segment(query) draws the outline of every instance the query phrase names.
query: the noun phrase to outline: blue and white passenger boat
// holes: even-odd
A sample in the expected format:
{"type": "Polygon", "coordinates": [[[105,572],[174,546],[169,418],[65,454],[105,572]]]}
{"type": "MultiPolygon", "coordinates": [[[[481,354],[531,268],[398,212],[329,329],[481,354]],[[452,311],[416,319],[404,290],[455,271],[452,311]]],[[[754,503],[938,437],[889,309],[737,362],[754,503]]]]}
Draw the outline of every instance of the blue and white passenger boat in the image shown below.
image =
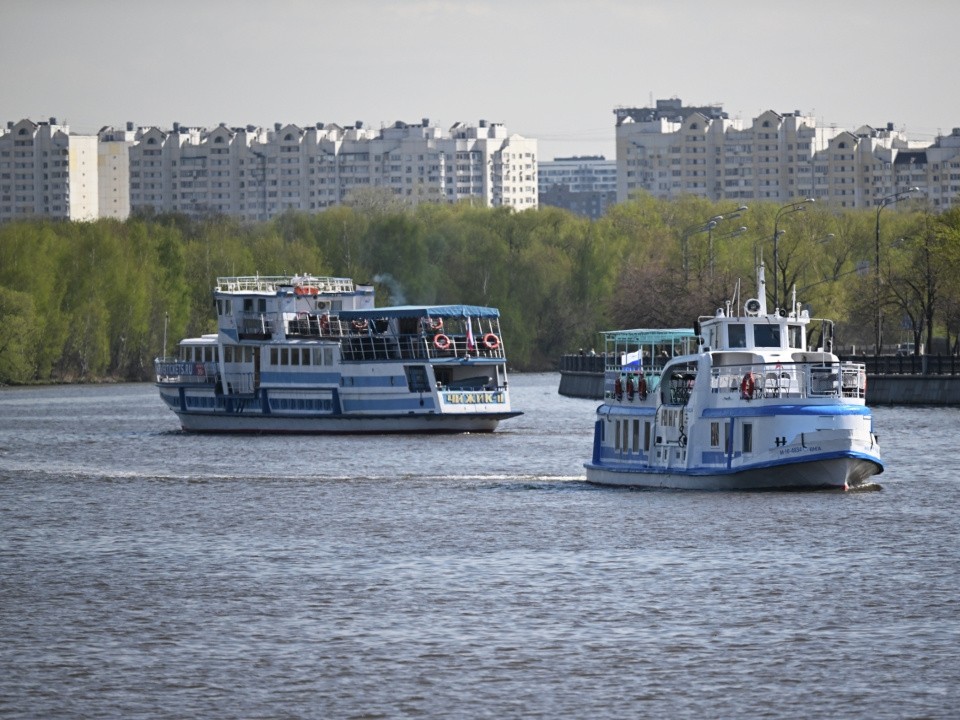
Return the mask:
{"type": "Polygon", "coordinates": [[[300,276],[264,277],[219,277],[214,294],[218,316],[218,333],[181,340],[176,357],[157,358],[155,365],[160,397],[176,413],[184,430],[204,432],[290,433],[479,432],[494,431],[500,421],[521,414],[511,410],[505,356],[497,308],[466,305],[409,305],[375,308],[373,286],[357,285],[347,278],[300,276]]]}
{"type": "Polygon", "coordinates": [[[740,305],[739,292],[712,316],[701,317],[693,330],[623,330],[606,333],[605,401],[598,407],[592,459],[585,464],[587,481],[600,484],[701,490],[851,488],[884,471],[878,441],[865,399],[866,377],[864,364],[841,362],[833,352],[833,323],[814,319],[796,303],[795,294],[790,310],[767,312],[763,265],[757,271],[758,295],[740,305]]]}

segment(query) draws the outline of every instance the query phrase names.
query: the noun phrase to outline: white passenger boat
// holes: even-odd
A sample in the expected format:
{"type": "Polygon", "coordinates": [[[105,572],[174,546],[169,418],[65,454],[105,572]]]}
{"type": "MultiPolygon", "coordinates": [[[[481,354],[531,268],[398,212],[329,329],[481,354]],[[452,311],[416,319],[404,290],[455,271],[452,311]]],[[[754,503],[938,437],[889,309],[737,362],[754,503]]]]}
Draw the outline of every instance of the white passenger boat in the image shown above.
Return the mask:
{"type": "Polygon", "coordinates": [[[757,271],[758,296],[740,304],[739,292],[712,316],[701,317],[693,330],[623,330],[606,333],[605,399],[597,411],[592,459],[585,464],[587,480],[598,484],[686,489],[787,489],[855,487],[883,470],[878,441],[865,400],[866,376],[863,364],[841,362],[833,352],[833,322],[813,319],[795,301],[788,311],[767,312],[763,265],[757,271]]]}
{"type": "Polygon", "coordinates": [[[187,431],[278,433],[492,432],[501,420],[522,414],[511,410],[503,341],[496,308],[466,305],[374,306],[374,289],[343,278],[302,276],[264,277],[220,277],[213,293],[218,315],[218,333],[181,340],[177,356],[156,359],[155,366],[159,393],[187,431]]]}

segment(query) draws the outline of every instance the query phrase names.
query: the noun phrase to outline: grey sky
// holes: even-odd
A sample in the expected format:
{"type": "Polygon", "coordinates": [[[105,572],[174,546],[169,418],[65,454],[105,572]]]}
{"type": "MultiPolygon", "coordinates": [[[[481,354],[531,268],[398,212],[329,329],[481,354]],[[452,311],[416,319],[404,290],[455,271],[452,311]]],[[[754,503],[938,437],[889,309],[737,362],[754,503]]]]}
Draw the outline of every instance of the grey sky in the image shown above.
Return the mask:
{"type": "Polygon", "coordinates": [[[632,2],[553,0],[336,0],[233,0],[0,0],[0,121],[54,117],[81,132],[131,121],[138,125],[259,125],[363,122],[369,126],[427,119],[443,127],[482,119],[504,123],[510,131],[539,139],[541,159],[574,154],[614,154],[614,106],[646,106],[653,99],[677,96],[689,104],[721,103],[730,114],[748,121],[766,109],[812,113],[819,122],[847,127],[891,123],[923,141],[960,126],[960,4],[954,0],[807,0],[798,3],[779,0],[636,0],[632,2]]]}

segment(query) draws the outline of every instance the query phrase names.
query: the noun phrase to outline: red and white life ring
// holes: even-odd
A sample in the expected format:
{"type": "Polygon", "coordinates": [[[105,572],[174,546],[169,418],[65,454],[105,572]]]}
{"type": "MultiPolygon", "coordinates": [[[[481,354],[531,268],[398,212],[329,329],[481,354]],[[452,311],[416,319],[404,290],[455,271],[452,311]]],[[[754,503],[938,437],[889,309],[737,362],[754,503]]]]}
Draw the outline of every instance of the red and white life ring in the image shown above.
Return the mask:
{"type": "Polygon", "coordinates": [[[491,332],[483,335],[483,341],[484,347],[491,350],[497,350],[500,346],[500,340],[496,334],[491,332]]]}
{"type": "Polygon", "coordinates": [[[435,348],[442,351],[447,350],[451,347],[451,341],[449,337],[445,334],[439,333],[434,338],[433,343],[435,348]]]}
{"type": "Polygon", "coordinates": [[[748,372],[743,378],[740,386],[741,396],[744,399],[749,400],[754,397],[755,385],[755,380],[752,372],[748,372]]]}

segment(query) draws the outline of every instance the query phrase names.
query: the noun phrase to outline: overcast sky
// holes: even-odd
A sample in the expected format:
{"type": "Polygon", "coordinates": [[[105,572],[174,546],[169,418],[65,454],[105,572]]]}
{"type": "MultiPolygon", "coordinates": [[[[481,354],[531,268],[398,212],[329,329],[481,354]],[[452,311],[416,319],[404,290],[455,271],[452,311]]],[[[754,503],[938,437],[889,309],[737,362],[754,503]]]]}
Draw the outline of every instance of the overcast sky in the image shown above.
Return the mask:
{"type": "Polygon", "coordinates": [[[0,0],[0,117],[2,121],[56,117],[77,132],[92,132],[107,124],[216,126],[363,122],[372,127],[427,119],[445,129],[459,121],[475,124],[481,119],[503,123],[510,132],[539,139],[540,160],[567,155],[602,154],[614,158],[614,107],[649,105],[658,98],[679,97],[688,105],[721,104],[728,113],[747,122],[765,110],[805,112],[822,122],[848,128],[891,123],[914,138],[927,141],[960,125],[960,4],[957,0],[736,0],[461,0],[232,0],[0,0]]]}

